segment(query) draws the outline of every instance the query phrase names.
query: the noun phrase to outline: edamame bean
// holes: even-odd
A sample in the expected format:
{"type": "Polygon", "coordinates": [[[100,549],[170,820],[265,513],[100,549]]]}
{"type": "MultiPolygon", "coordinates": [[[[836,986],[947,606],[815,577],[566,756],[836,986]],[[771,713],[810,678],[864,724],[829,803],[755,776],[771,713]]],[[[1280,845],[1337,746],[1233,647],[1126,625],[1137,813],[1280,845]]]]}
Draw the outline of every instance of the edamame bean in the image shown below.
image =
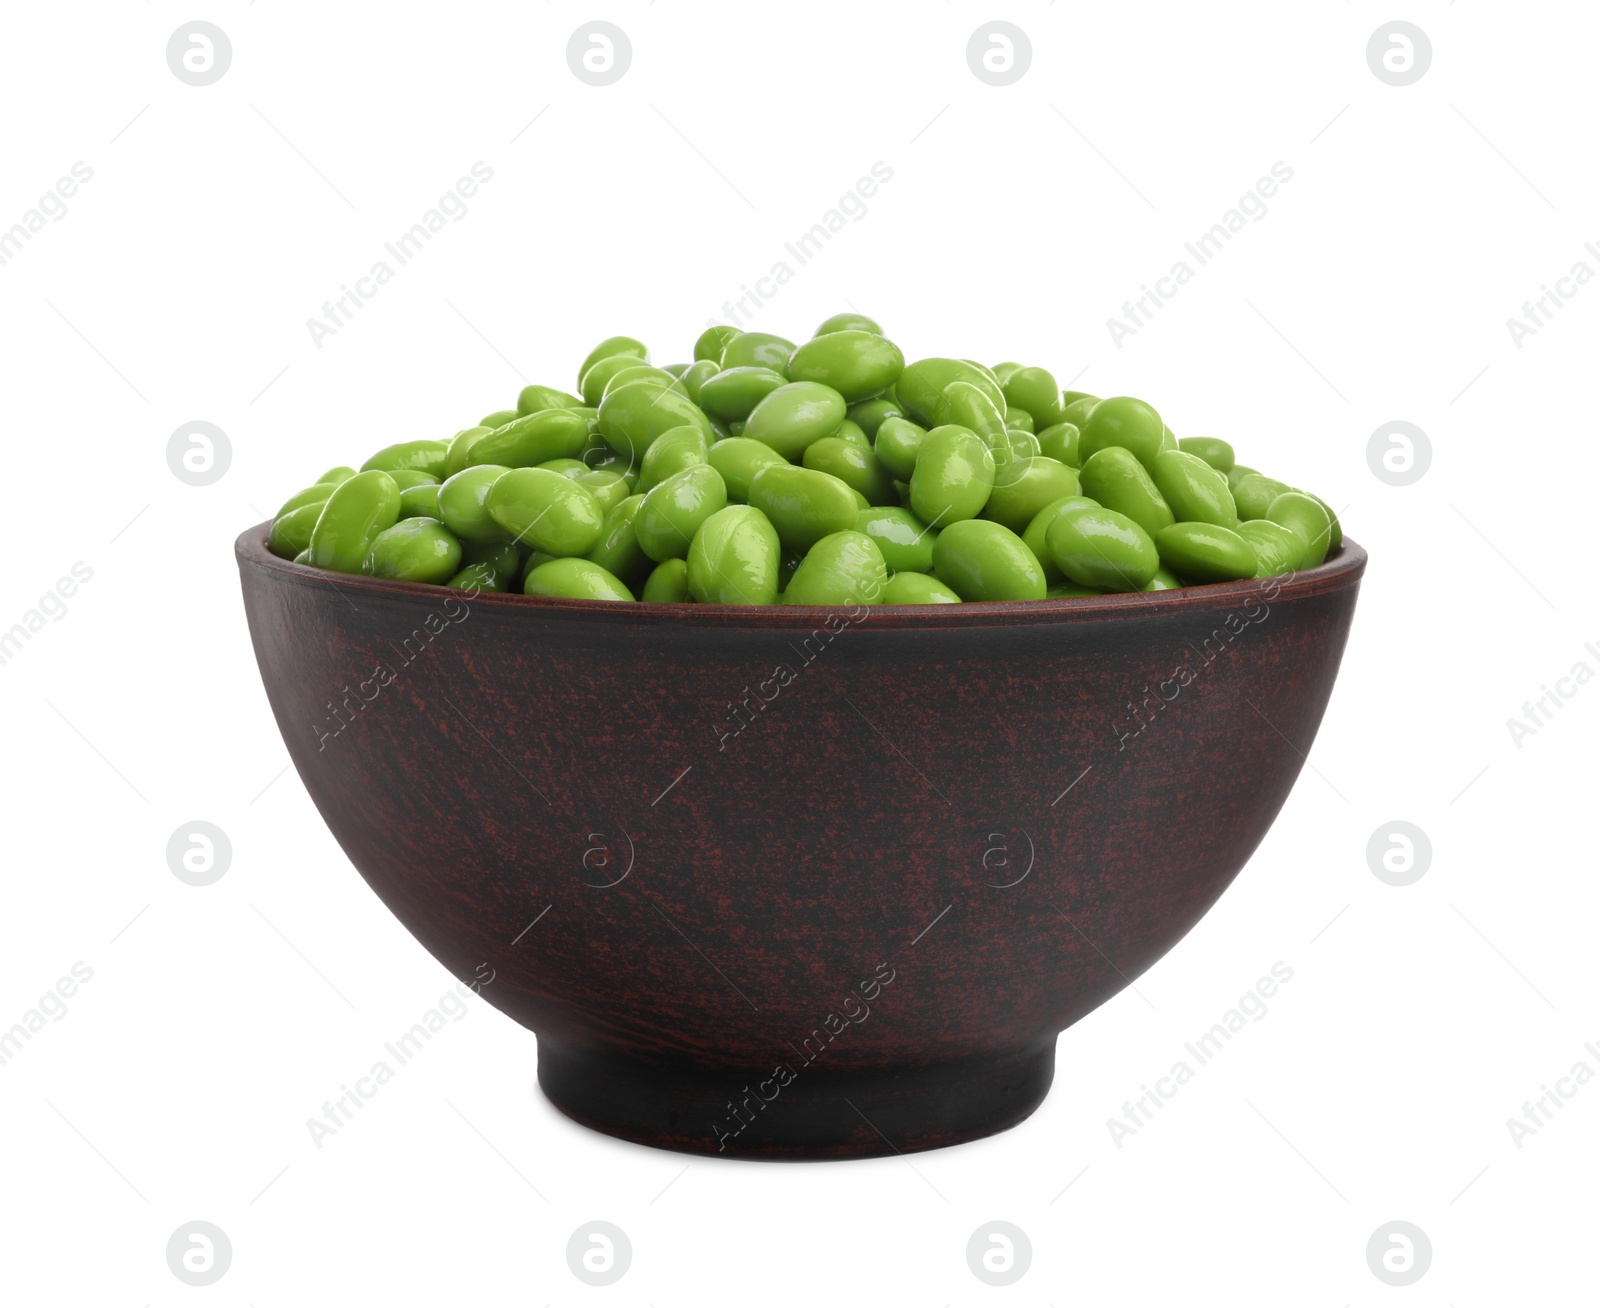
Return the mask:
{"type": "Polygon", "coordinates": [[[553,387],[535,384],[524,387],[518,396],[517,410],[520,415],[526,415],[550,408],[583,408],[583,400],[577,396],[553,387]]]}
{"type": "Polygon", "coordinates": [[[646,493],[674,474],[689,467],[706,463],[709,449],[705,431],[695,426],[685,426],[670,429],[656,438],[645,452],[635,489],[641,493],[646,493]]]}
{"type": "Polygon", "coordinates": [[[630,494],[632,490],[626,478],[620,473],[610,470],[583,470],[572,478],[575,482],[589,491],[599,504],[603,513],[607,513],[630,494]]]}
{"type": "Polygon", "coordinates": [[[639,382],[687,394],[686,390],[673,374],[649,364],[636,363],[632,366],[613,372],[603,387],[602,397],[621,386],[635,382],[639,382]]]}
{"type": "Polygon", "coordinates": [[[897,403],[887,399],[879,398],[864,401],[849,407],[846,419],[857,424],[870,441],[875,439],[884,420],[890,417],[903,417],[903,412],[897,403]]]}
{"type": "Polygon", "coordinates": [[[695,361],[710,361],[718,364],[719,371],[722,352],[730,340],[739,334],[739,328],[723,325],[714,325],[703,331],[697,339],[694,350],[695,361]]]}
{"type": "Polygon", "coordinates": [[[853,312],[841,312],[825,320],[814,332],[814,338],[832,333],[855,330],[869,332],[881,335],[883,331],[876,321],[865,315],[853,312]]]}
{"type": "Polygon", "coordinates": [[[496,429],[482,426],[475,426],[464,429],[456,434],[449,442],[441,481],[461,471],[468,466],[470,451],[477,441],[496,429]]]}
{"type": "Polygon", "coordinates": [[[559,474],[573,480],[588,470],[586,465],[581,461],[575,458],[556,458],[533,465],[559,474]]]}
{"type": "Polygon", "coordinates": [[[505,582],[519,577],[523,569],[523,562],[519,548],[509,541],[497,542],[462,542],[462,558],[463,568],[475,565],[484,565],[505,582]]]}
{"type": "Polygon", "coordinates": [[[1001,382],[1006,404],[1026,411],[1037,426],[1048,427],[1061,421],[1061,412],[1063,408],[1062,393],[1054,377],[1048,370],[1038,367],[1019,367],[1001,382]]]}
{"type": "Polygon", "coordinates": [[[714,360],[703,359],[697,360],[688,367],[680,378],[685,392],[697,404],[701,404],[701,394],[704,383],[721,372],[720,365],[714,360]]]}
{"type": "Polygon", "coordinates": [[[1181,450],[1162,451],[1154,460],[1151,475],[1156,487],[1178,521],[1210,522],[1231,529],[1237,527],[1239,520],[1233,498],[1224,475],[1198,456],[1181,450]]]}
{"type": "Polygon", "coordinates": [[[1297,568],[1311,568],[1321,564],[1328,551],[1331,534],[1331,523],[1328,513],[1320,503],[1308,495],[1291,490],[1277,496],[1271,503],[1265,516],[1266,520],[1285,527],[1300,539],[1303,548],[1297,568]]]}
{"type": "Polygon", "coordinates": [[[1185,583],[1166,567],[1159,567],[1155,575],[1143,589],[1147,592],[1181,589],[1185,583]]]}
{"type": "Polygon", "coordinates": [[[386,472],[404,469],[416,469],[437,477],[443,472],[450,443],[438,440],[415,440],[391,444],[370,457],[362,466],[362,471],[381,470],[386,472]]]}
{"type": "Polygon", "coordinates": [[[1061,422],[1049,426],[1036,433],[1041,453],[1074,468],[1081,467],[1079,448],[1080,433],[1078,427],[1068,422],[1061,422]]]}
{"type": "Polygon", "coordinates": [[[1220,582],[1255,577],[1258,561],[1249,542],[1228,528],[1205,522],[1180,522],[1164,528],[1156,534],[1156,543],[1162,564],[1181,577],[1194,582],[1220,582]]]}
{"type": "Polygon", "coordinates": [[[819,335],[795,349],[788,361],[787,375],[791,381],[813,381],[829,386],[843,396],[847,404],[853,404],[878,395],[897,380],[905,366],[904,356],[897,346],[876,331],[845,328],[819,335]]]}
{"type": "MultiPolygon", "coordinates": [[[[1058,580],[1047,587],[1046,598],[1075,598],[1097,596],[1105,593],[1092,587],[1083,586],[1066,580],[1058,580]]],[[[1152,588],[1147,585],[1146,590],[1152,588]]]]}
{"type": "Polygon", "coordinates": [[[820,539],[808,550],[785,590],[785,603],[791,605],[869,605],[881,603],[888,578],[885,562],[877,546],[870,537],[853,529],[836,532],[820,539]]]}
{"type": "Polygon", "coordinates": [[[634,524],[644,500],[643,494],[633,494],[623,500],[606,514],[599,539],[586,557],[632,587],[642,582],[654,564],[640,546],[634,524]]]}
{"type": "Polygon", "coordinates": [[[431,584],[442,584],[458,571],[463,551],[459,540],[437,518],[415,517],[402,520],[375,536],[364,559],[362,569],[368,576],[431,584]]]}
{"type": "Polygon", "coordinates": [[[695,533],[706,520],[727,505],[726,486],[718,472],[707,464],[698,464],[676,473],[649,491],[634,521],[634,528],[643,552],[655,562],[688,556],[695,533]]]}
{"type": "Polygon", "coordinates": [[[410,488],[421,485],[438,485],[440,481],[438,477],[416,469],[397,469],[390,471],[390,476],[395,482],[398,489],[403,493],[410,488]]]}
{"type": "Polygon", "coordinates": [[[479,420],[478,425],[494,429],[505,425],[520,416],[515,408],[497,410],[487,414],[479,420]]]}
{"type": "Polygon", "coordinates": [[[584,447],[588,437],[588,421],[578,412],[565,408],[549,408],[517,419],[475,440],[467,456],[471,464],[491,463],[513,468],[536,466],[556,458],[574,458],[584,447]]]}
{"type": "Polygon", "coordinates": [[[718,604],[773,604],[777,598],[780,544],[771,522],[758,510],[746,505],[730,505],[707,518],[696,533],[687,560],[687,576],[690,593],[697,602],[718,604]]]}
{"type": "Polygon", "coordinates": [[[1025,410],[1008,405],[1004,415],[1005,426],[1010,430],[1021,430],[1031,434],[1035,434],[1035,420],[1032,414],[1025,410]]]}
{"type": "Polygon", "coordinates": [[[746,421],[760,401],[773,391],[785,385],[787,380],[782,373],[765,366],[743,366],[720,371],[701,384],[698,403],[708,414],[724,421],[746,421]]]}
{"type": "Polygon", "coordinates": [[[1212,437],[1191,437],[1178,440],[1178,449],[1199,457],[1219,473],[1226,474],[1235,466],[1235,453],[1233,447],[1226,441],[1212,437]]]}
{"type": "Polygon", "coordinates": [[[499,542],[509,540],[512,534],[489,515],[485,502],[492,484],[509,469],[501,465],[482,464],[469,467],[449,478],[441,485],[438,495],[439,516],[455,535],[464,542],[499,542]]]}
{"type": "Polygon", "coordinates": [[[688,570],[686,559],[670,558],[659,563],[651,572],[640,595],[640,599],[645,602],[680,603],[689,601],[688,570]]]}
{"type": "Polygon", "coordinates": [[[895,393],[907,416],[923,427],[937,425],[936,412],[946,388],[953,382],[962,381],[976,386],[983,391],[997,411],[1003,411],[1005,396],[991,373],[967,360],[932,357],[907,365],[895,383],[895,393]]]}
{"type": "Polygon", "coordinates": [[[281,505],[274,517],[280,517],[304,506],[322,504],[332,495],[336,483],[326,482],[318,482],[293,495],[281,505]]]}
{"type": "Polygon", "coordinates": [[[934,543],[938,534],[906,509],[897,507],[871,507],[857,511],[855,529],[870,537],[878,547],[891,574],[903,572],[926,573],[932,570],[934,543]]]}
{"type": "Polygon", "coordinates": [[[1240,520],[1248,520],[1265,518],[1274,499],[1291,489],[1284,483],[1257,473],[1250,473],[1238,479],[1231,487],[1240,520]]]}
{"type": "Polygon", "coordinates": [[[597,407],[602,403],[611,379],[620,372],[638,367],[643,360],[640,355],[618,354],[603,357],[595,362],[584,374],[579,388],[585,407],[597,407]]]}
{"type": "Polygon", "coordinates": [[[989,449],[977,435],[961,426],[943,426],[931,430],[920,444],[910,483],[911,508],[923,521],[942,528],[959,521],[976,518],[988,501],[995,481],[995,460],[989,449]]]}
{"type": "Polygon", "coordinates": [[[1036,558],[1016,533],[997,522],[971,518],[951,524],[940,533],[934,545],[934,571],[964,602],[1044,599],[1047,583],[1036,558]]]}
{"type": "Polygon", "coordinates": [[[631,337],[620,335],[606,338],[594,347],[584,359],[578,370],[578,389],[584,391],[584,378],[593,366],[604,359],[621,356],[648,361],[649,355],[648,347],[641,341],[631,337]]]}
{"type": "Polygon", "coordinates": [[[356,470],[346,465],[340,465],[330,469],[318,478],[318,483],[327,483],[335,485],[356,475],[356,470]]]}
{"type": "Polygon", "coordinates": [[[1132,452],[1122,447],[1110,446],[1090,455],[1085,461],[1079,473],[1082,492],[1106,507],[1133,519],[1150,536],[1175,521],[1175,516],[1146,469],[1132,452]]]}
{"type": "Polygon", "coordinates": [[[1121,448],[1129,450],[1148,470],[1162,447],[1165,426],[1156,410],[1145,402],[1131,397],[1113,397],[1096,403],[1080,427],[1079,451],[1085,462],[1104,448],[1121,448]]]}
{"type": "Polygon", "coordinates": [[[498,575],[487,563],[468,564],[461,569],[444,584],[450,588],[499,593],[508,591],[508,580],[498,575]]]}
{"type": "Polygon", "coordinates": [[[400,503],[399,518],[403,520],[417,518],[439,518],[439,505],[438,501],[439,483],[430,481],[403,489],[400,493],[400,503]]]}
{"type": "Polygon", "coordinates": [[[948,384],[935,410],[937,426],[953,425],[964,427],[978,435],[996,453],[1009,448],[1009,441],[1001,407],[996,406],[985,391],[970,382],[956,381],[948,384]]]}
{"type": "Polygon", "coordinates": [[[881,602],[886,605],[935,604],[961,603],[960,596],[948,586],[934,577],[918,572],[895,572],[885,585],[881,602]]]}
{"type": "Polygon", "coordinates": [[[1300,492],[1307,495],[1323,508],[1329,519],[1330,532],[1327,553],[1331,553],[1338,549],[1342,541],[1342,529],[1337,516],[1328,503],[1310,492],[1300,492]]]}
{"type": "Polygon", "coordinates": [[[762,468],[778,464],[787,464],[787,460],[763,443],[744,437],[729,437],[714,443],[708,451],[707,461],[724,479],[729,500],[738,503],[748,503],[751,480],[762,468]]]}
{"type": "Polygon", "coordinates": [[[621,387],[605,396],[600,407],[597,420],[599,432],[614,449],[629,456],[637,463],[659,435],[676,427],[688,425],[698,427],[709,439],[712,430],[707,415],[684,394],[673,390],[654,387],[647,383],[632,383],[621,387]]]}
{"type": "Polygon", "coordinates": [[[1077,506],[1097,506],[1095,501],[1079,494],[1070,494],[1052,501],[1037,512],[1022,534],[1022,538],[1040,564],[1048,585],[1060,581],[1062,574],[1048,546],[1048,529],[1058,516],[1066,510],[1077,506]]]}
{"type": "Polygon", "coordinates": [[[525,594],[544,597],[610,601],[634,601],[634,595],[620,580],[602,568],[586,559],[570,557],[554,558],[530,570],[524,579],[523,590],[525,594]]]}
{"type": "Polygon", "coordinates": [[[917,451],[927,434],[924,428],[900,416],[888,416],[883,419],[874,436],[874,451],[885,468],[897,479],[908,482],[915,467],[917,451]]]}
{"type": "Polygon", "coordinates": [[[801,458],[806,447],[816,440],[833,434],[845,419],[846,405],[843,396],[828,386],[812,381],[791,382],[775,389],[759,402],[750,414],[743,431],[743,436],[760,441],[790,460],[801,458]]]}
{"type": "Polygon", "coordinates": [[[1052,458],[1031,455],[1017,458],[996,470],[993,488],[981,516],[1001,524],[1019,536],[1045,506],[1064,497],[1078,496],[1080,489],[1079,475],[1075,470],[1052,458]]]}
{"type": "Polygon", "coordinates": [[[808,445],[802,457],[802,464],[805,468],[830,474],[847,484],[865,499],[870,506],[898,504],[893,478],[879,462],[870,446],[835,436],[823,438],[808,445]]]}
{"type": "Polygon", "coordinates": [[[1089,414],[1100,401],[1099,397],[1084,394],[1068,399],[1068,392],[1063,392],[1064,401],[1060,421],[1071,424],[1082,430],[1089,414]]]}
{"type": "Polygon", "coordinates": [[[520,544],[561,557],[582,556],[592,549],[599,537],[605,516],[599,503],[589,489],[555,472],[540,468],[516,468],[504,473],[491,484],[485,502],[486,513],[520,544]]]}
{"type": "Polygon", "coordinates": [[[723,349],[720,361],[724,370],[741,366],[762,366],[785,374],[788,362],[796,348],[793,342],[769,333],[755,332],[741,332],[728,340],[723,349]]]}
{"type": "Polygon", "coordinates": [[[1074,507],[1058,514],[1047,530],[1047,545],[1058,568],[1069,581],[1101,591],[1140,591],[1155,575],[1161,560],[1151,535],[1130,516],[1098,505],[1074,507]]]}
{"type": "Polygon", "coordinates": [[[1256,519],[1240,523],[1235,529],[1250,545],[1257,559],[1256,577],[1266,577],[1286,574],[1298,570],[1306,553],[1306,542],[1292,530],[1268,519],[1256,519]]]}
{"type": "Polygon", "coordinates": [[[374,539],[398,521],[401,493],[385,470],[366,470],[338,484],[323,506],[310,537],[310,561],[313,566],[335,572],[358,573],[374,539]]]}
{"type": "Polygon", "coordinates": [[[269,534],[268,545],[271,552],[281,557],[292,559],[303,550],[309,547],[314,529],[324,507],[325,499],[302,504],[279,514],[273,521],[269,534]]]}
{"type": "Polygon", "coordinates": [[[824,537],[854,528],[859,511],[856,494],[848,484],[828,473],[786,464],[778,464],[759,469],[750,482],[748,503],[765,514],[785,547],[804,553],[824,537]]]}

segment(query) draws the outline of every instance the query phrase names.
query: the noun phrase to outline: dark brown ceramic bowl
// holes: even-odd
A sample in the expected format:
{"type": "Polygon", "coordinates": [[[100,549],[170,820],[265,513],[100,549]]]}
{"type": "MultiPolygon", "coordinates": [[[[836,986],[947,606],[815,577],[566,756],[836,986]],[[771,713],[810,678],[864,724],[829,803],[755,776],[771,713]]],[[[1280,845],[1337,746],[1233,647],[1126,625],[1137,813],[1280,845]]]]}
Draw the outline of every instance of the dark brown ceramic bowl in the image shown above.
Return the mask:
{"type": "Polygon", "coordinates": [[[236,550],[253,644],[269,700],[300,776],[341,846],[389,909],[453,973],[539,1036],[538,1081],[558,1109],[589,1127],[641,1143],[724,1156],[839,1158],[936,1148],[1004,1130],[1031,1114],[1052,1082],[1057,1034],[1129,984],[1189,931],[1247,861],[1293,786],[1327,705],[1349,631],[1366,552],[1350,541],[1325,565],[1287,578],[1139,594],[1033,602],[839,610],[542,601],[324,573],[270,555],[265,523],[240,535],[236,550]]]}

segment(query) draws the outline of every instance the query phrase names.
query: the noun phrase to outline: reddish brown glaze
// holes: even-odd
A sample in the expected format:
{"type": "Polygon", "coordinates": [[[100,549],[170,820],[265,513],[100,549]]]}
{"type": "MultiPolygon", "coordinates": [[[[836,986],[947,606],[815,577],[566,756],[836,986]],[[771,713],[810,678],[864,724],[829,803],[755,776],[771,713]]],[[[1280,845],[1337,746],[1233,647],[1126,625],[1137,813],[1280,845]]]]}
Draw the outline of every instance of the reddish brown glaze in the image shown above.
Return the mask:
{"type": "Polygon", "coordinates": [[[825,1159],[940,1147],[1004,1129],[1031,1114],[1050,1086],[1056,1034],[1112,996],[1168,951],[1216,900],[1261,840],[1297,777],[1328,702],[1352,619],[1366,552],[1348,540],[1331,562],[1291,578],[1092,599],[850,610],[610,604],[491,595],[324,573],[270,556],[263,523],[236,542],[246,609],[267,695],[301,779],[352,862],[406,927],[459,978],[493,977],[482,996],[539,1035],[539,1082],[556,1105],[579,1122],[641,1143],[728,1156],[825,1159]]]}

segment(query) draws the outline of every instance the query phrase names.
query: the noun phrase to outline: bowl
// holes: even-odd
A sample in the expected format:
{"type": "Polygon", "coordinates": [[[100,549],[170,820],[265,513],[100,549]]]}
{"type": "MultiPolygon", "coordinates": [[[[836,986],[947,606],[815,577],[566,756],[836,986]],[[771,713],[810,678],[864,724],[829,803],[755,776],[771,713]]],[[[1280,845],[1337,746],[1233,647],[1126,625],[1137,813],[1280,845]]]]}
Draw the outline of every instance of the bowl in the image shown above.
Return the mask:
{"type": "Polygon", "coordinates": [[[1160,592],[1013,603],[830,609],[540,600],[325,573],[271,556],[264,522],[236,541],[246,613],[266,693],[300,778],[344,851],[386,906],[443,965],[538,1037],[537,1081],[556,1108],[585,1126],[639,1143],[723,1157],[818,1159],[905,1153],[972,1140],[1016,1125],[1037,1108],[1052,1083],[1058,1034],[1128,985],[1188,933],[1252,855],[1296,780],[1329,700],[1352,619],[1366,552],[1349,540],[1322,566],[1289,576],[1160,592]]]}

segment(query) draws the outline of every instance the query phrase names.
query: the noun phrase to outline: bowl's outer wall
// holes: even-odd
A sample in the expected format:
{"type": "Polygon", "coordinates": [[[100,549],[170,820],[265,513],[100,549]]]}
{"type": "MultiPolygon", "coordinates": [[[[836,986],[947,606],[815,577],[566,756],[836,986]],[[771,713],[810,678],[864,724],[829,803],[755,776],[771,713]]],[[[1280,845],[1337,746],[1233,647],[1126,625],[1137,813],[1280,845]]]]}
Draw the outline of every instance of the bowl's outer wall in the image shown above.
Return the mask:
{"type": "Polygon", "coordinates": [[[299,774],[344,851],[399,920],[458,978],[493,977],[483,997],[544,1037],[578,1048],[756,1071],[828,1043],[827,1065],[840,1071],[1037,1046],[1126,986],[1186,934],[1243,866],[1293,786],[1325,710],[1349,630],[1365,554],[1348,542],[1339,561],[1282,587],[1200,587],[1170,601],[951,619],[884,609],[828,618],[822,611],[665,615],[637,606],[562,606],[318,574],[268,556],[261,526],[237,546],[249,624],[268,697],[299,774]]]}

